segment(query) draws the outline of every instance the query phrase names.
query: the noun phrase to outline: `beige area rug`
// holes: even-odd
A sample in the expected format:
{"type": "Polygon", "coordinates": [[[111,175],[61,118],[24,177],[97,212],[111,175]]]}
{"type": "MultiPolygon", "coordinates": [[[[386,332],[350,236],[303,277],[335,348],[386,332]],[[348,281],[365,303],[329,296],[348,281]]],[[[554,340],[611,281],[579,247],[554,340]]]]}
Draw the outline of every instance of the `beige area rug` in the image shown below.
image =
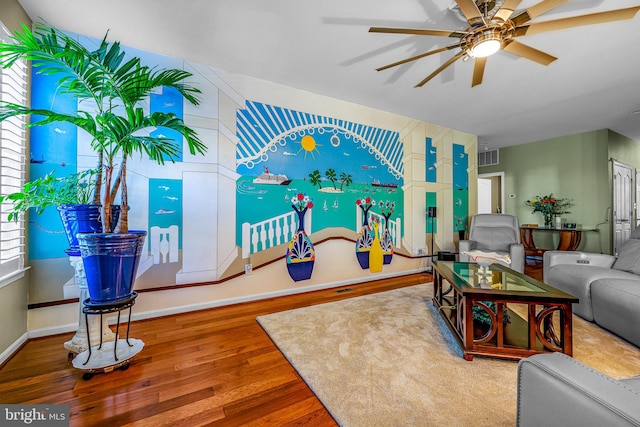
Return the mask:
{"type": "MultiPolygon", "coordinates": [[[[516,418],[517,362],[476,357],[471,361],[465,361],[453,338],[432,305],[432,284],[426,284],[263,316],[257,320],[337,421],[342,426],[514,426],[516,418]]],[[[574,357],[579,360],[616,378],[623,378],[640,374],[640,350],[594,325],[574,316],[574,357]]]]}

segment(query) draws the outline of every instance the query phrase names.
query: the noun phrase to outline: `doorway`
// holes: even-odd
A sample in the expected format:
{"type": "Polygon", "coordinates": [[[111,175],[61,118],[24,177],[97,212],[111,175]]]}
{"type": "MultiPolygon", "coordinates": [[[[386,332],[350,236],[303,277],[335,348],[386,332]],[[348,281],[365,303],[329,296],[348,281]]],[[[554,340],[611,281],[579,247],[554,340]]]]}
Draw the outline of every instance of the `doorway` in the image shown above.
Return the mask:
{"type": "Polygon", "coordinates": [[[633,190],[632,183],[632,167],[613,160],[612,171],[613,169],[613,234],[613,254],[617,255],[619,250],[623,243],[629,239],[632,229],[633,210],[632,205],[633,190]]]}
{"type": "Polygon", "coordinates": [[[495,172],[497,173],[478,174],[478,213],[504,213],[504,172],[495,172]]]}

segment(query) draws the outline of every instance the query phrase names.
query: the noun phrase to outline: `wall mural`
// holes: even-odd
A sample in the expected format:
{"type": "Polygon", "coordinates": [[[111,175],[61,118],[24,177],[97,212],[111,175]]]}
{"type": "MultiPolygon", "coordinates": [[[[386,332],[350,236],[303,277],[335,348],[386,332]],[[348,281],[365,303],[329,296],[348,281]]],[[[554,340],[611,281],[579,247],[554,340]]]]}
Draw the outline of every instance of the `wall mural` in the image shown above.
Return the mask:
{"type": "MultiPolygon", "coordinates": [[[[288,242],[296,230],[297,216],[291,208],[292,198],[299,194],[304,194],[313,199],[313,209],[308,211],[305,216],[307,234],[329,228],[342,228],[357,231],[363,220],[354,201],[367,197],[376,201],[376,207],[372,208],[372,215],[381,216],[385,205],[395,204],[394,218],[403,218],[403,204],[403,146],[396,132],[329,117],[311,114],[247,100],[245,109],[238,111],[237,118],[237,171],[241,176],[237,182],[237,244],[242,247],[244,257],[276,245],[288,242]]],[[[393,238],[399,242],[402,233],[401,220],[391,224],[393,238]]]]}
{"type": "Polygon", "coordinates": [[[454,230],[459,232],[467,230],[468,206],[468,191],[469,187],[468,178],[468,155],[464,150],[464,146],[457,144],[453,144],[453,199],[454,203],[453,210],[454,219],[453,217],[454,230]]]}

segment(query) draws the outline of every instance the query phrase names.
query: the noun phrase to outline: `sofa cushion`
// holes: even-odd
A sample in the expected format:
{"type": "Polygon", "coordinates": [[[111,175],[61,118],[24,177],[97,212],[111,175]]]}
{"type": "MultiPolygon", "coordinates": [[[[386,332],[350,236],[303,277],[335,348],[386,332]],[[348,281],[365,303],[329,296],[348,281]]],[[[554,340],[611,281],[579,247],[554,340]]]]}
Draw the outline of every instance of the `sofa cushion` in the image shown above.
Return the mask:
{"type": "Polygon", "coordinates": [[[631,378],[619,380],[622,383],[626,386],[634,390],[639,394],[640,394],[640,376],[636,376],[631,378]]]}
{"type": "Polygon", "coordinates": [[[640,347],[640,308],[640,277],[634,280],[606,279],[595,280],[591,285],[591,295],[594,321],[602,327],[611,331],[634,344],[640,347]]]}
{"type": "Polygon", "coordinates": [[[594,280],[609,278],[618,279],[631,279],[640,280],[640,277],[628,272],[607,268],[588,265],[572,264],[557,264],[550,268],[545,278],[546,283],[578,298],[580,303],[573,303],[573,312],[588,321],[593,321],[592,300],[590,285],[594,280]]]}
{"type": "Polygon", "coordinates": [[[618,257],[612,267],[613,269],[630,272],[636,274],[640,274],[640,240],[636,239],[629,239],[621,247],[618,257]]]}

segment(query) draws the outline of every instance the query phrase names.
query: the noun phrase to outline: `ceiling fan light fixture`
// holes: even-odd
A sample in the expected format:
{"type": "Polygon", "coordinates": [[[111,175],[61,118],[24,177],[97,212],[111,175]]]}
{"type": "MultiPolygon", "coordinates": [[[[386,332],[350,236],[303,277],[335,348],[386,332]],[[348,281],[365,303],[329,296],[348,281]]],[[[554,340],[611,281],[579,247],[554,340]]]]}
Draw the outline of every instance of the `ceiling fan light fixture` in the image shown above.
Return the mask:
{"type": "Polygon", "coordinates": [[[479,43],[475,45],[471,48],[471,52],[472,56],[477,57],[486,57],[494,54],[500,49],[501,45],[500,41],[496,40],[487,40],[479,43]]]}
{"type": "Polygon", "coordinates": [[[474,57],[487,57],[497,52],[501,48],[502,40],[500,32],[493,30],[479,32],[473,35],[473,39],[470,44],[469,51],[470,55],[474,57]]]}

